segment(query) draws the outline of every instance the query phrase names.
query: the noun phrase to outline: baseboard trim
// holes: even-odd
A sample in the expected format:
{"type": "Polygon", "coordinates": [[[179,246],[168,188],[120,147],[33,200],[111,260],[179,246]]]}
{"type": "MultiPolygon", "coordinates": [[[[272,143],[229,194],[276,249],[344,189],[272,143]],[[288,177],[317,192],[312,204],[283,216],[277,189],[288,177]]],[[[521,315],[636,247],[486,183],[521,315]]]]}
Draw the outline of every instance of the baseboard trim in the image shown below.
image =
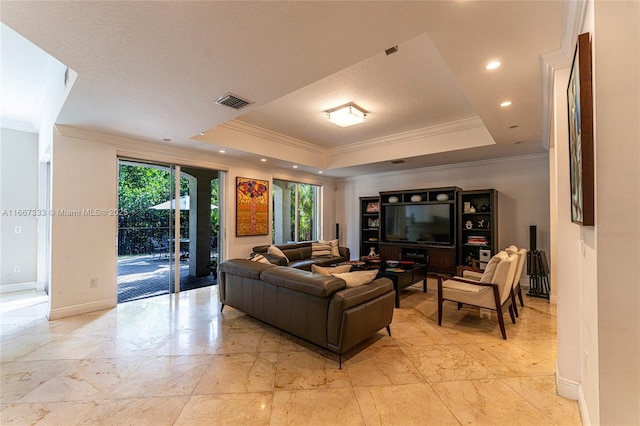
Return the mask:
{"type": "Polygon", "coordinates": [[[580,384],[576,381],[559,376],[556,367],[556,381],[557,393],[561,396],[570,399],[575,400],[579,400],[580,394],[580,384]]]}
{"type": "Polygon", "coordinates": [[[557,305],[557,295],[550,295],[550,304],[553,305],[557,305]]]}
{"type": "Polygon", "coordinates": [[[6,284],[0,286],[0,293],[18,292],[22,291],[37,290],[37,282],[22,282],[24,283],[6,284]]]}
{"type": "Polygon", "coordinates": [[[591,424],[585,398],[582,386],[579,386],[579,395],[578,402],[579,410],[581,417],[582,425],[585,426],[591,426],[591,424]]]}
{"type": "Polygon", "coordinates": [[[48,318],[50,321],[59,319],[93,312],[101,310],[110,309],[117,306],[117,298],[111,298],[103,300],[91,302],[83,304],[54,309],[49,310],[48,318]]]}

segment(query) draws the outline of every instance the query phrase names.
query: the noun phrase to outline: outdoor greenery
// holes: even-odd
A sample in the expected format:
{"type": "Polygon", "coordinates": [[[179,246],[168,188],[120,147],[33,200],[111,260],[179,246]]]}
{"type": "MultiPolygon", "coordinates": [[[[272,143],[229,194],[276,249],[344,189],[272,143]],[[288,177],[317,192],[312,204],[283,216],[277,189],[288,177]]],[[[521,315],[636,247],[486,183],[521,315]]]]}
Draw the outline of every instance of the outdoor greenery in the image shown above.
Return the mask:
{"type": "MultiPolygon", "coordinates": [[[[153,253],[154,243],[161,244],[162,240],[168,238],[170,217],[169,210],[159,210],[150,208],[170,200],[171,174],[168,168],[164,167],[121,163],[119,167],[118,192],[119,222],[119,255],[132,254],[153,253]]],[[[189,215],[188,211],[182,211],[180,220],[181,224],[181,236],[188,237],[189,215]]],[[[189,194],[189,180],[181,176],[180,183],[180,196],[189,194]]],[[[212,183],[212,204],[218,205],[218,189],[217,180],[212,183]]],[[[212,209],[211,216],[212,224],[217,230],[218,218],[218,209],[212,209]]]]}

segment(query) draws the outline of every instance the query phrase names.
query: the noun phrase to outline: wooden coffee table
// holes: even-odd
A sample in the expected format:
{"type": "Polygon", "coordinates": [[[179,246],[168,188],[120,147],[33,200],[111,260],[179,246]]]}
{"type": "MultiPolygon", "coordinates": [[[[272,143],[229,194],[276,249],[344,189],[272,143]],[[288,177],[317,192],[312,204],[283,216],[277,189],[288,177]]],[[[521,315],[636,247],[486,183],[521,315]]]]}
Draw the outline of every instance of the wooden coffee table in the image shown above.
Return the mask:
{"type": "Polygon", "coordinates": [[[423,292],[427,292],[427,269],[425,264],[400,264],[394,268],[389,267],[381,262],[378,276],[386,277],[392,280],[396,292],[395,299],[395,307],[400,308],[400,301],[399,296],[400,290],[421,281],[423,282],[423,292]]]}

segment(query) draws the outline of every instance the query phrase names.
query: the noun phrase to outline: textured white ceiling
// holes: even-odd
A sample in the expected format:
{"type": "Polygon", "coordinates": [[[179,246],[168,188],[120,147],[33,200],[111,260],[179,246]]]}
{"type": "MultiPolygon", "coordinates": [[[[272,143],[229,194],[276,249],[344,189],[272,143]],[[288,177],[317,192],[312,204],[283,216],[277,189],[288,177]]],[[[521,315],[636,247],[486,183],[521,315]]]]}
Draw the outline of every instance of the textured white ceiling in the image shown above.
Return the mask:
{"type": "Polygon", "coordinates": [[[41,2],[2,1],[1,21],[77,72],[78,77],[57,121],[64,125],[155,141],[170,138],[174,142],[213,151],[224,147],[269,154],[273,164],[289,168],[297,156],[310,168],[327,167],[335,176],[389,169],[387,164],[376,159],[404,144],[399,156],[414,157],[404,167],[542,152],[542,98],[540,55],[560,49],[564,2],[558,1],[485,2],[477,1],[375,2],[41,2]],[[447,141],[438,135],[437,148],[428,148],[438,130],[460,120],[483,124],[487,130],[448,153],[441,148],[447,141]],[[326,122],[325,110],[347,102],[355,102],[370,112],[364,124],[343,129],[326,122]],[[234,92],[255,102],[239,112],[212,103],[226,92],[234,92]],[[486,61],[499,57],[505,65],[491,74],[483,69],[486,61]],[[342,151],[359,160],[348,164],[333,161],[342,151]],[[515,103],[507,111],[496,106],[507,97],[515,103]],[[386,57],[384,50],[398,44],[398,53],[386,57]],[[248,135],[232,136],[248,129],[248,135]],[[206,129],[206,136],[195,136],[206,129]]]}

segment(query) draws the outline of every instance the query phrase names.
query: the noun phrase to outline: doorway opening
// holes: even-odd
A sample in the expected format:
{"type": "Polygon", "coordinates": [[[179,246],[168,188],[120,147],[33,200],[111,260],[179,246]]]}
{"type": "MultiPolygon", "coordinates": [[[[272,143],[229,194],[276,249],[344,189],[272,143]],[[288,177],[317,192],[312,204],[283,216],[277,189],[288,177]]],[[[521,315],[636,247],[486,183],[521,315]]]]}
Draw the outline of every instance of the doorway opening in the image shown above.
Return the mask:
{"type": "Polygon", "coordinates": [[[133,160],[119,159],[118,188],[119,217],[118,230],[118,303],[198,288],[217,284],[216,266],[219,253],[218,235],[220,215],[219,210],[219,189],[220,171],[180,166],[171,164],[147,163],[133,160]]]}

